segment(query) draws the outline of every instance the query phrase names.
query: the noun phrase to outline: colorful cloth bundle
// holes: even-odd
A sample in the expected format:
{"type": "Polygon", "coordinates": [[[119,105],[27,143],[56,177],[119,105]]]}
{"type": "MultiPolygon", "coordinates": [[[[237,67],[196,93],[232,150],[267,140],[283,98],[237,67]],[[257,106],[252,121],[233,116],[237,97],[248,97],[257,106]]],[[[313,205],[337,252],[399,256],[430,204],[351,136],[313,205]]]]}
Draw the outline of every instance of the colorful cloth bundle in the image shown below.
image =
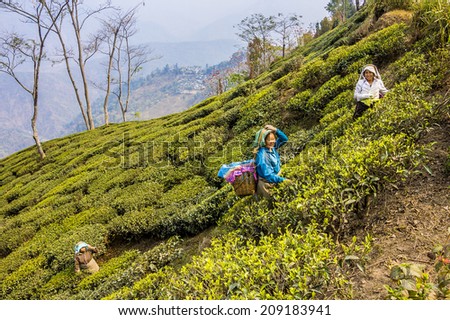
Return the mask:
{"type": "Polygon", "coordinates": [[[241,175],[245,172],[251,172],[255,175],[254,176],[256,180],[256,173],[254,161],[252,158],[251,160],[247,160],[239,162],[234,162],[230,164],[225,164],[221,166],[218,173],[218,177],[223,178],[228,182],[232,184],[235,180],[236,176],[240,176],[241,175]]]}
{"type": "Polygon", "coordinates": [[[218,176],[225,179],[228,182],[233,185],[233,187],[237,195],[242,196],[254,194],[256,187],[257,176],[255,168],[254,159],[240,162],[234,162],[230,164],[222,165],[218,172],[218,176]]]}

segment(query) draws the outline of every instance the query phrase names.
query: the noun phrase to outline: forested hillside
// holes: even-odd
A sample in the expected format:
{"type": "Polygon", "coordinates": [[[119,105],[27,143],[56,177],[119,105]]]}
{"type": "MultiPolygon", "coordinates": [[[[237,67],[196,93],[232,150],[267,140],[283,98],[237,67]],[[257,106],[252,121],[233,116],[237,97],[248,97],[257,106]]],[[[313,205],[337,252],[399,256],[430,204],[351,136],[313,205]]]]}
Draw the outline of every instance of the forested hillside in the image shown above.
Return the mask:
{"type": "Polygon", "coordinates": [[[183,112],[148,121],[112,125],[43,143],[47,157],[41,160],[33,147],[0,160],[0,298],[5,299],[406,299],[442,299],[450,297],[449,194],[450,152],[450,90],[449,3],[440,1],[427,1],[400,11],[396,6],[366,5],[346,22],[300,48],[288,57],[275,62],[267,72],[221,95],[212,97],[183,112]],[[216,176],[221,164],[252,158],[252,143],[256,130],[269,123],[283,130],[290,139],[282,149],[283,175],[294,182],[277,187],[274,205],[248,197],[237,198],[231,186],[216,176]],[[352,119],[354,107],[353,92],[362,67],[369,63],[378,65],[389,92],[376,107],[369,109],[357,120],[352,119]],[[100,271],[92,275],[74,272],[73,247],[80,239],[98,247],[100,271]],[[438,17],[447,16],[447,25],[438,17]]]}

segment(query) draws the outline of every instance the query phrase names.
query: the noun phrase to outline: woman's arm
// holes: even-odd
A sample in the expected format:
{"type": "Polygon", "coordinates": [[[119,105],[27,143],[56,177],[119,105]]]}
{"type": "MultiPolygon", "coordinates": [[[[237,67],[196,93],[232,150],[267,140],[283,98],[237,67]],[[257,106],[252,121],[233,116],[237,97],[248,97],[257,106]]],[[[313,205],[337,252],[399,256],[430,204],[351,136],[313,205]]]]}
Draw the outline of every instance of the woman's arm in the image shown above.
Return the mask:
{"type": "Polygon", "coordinates": [[[382,80],[379,80],[379,90],[380,92],[383,96],[390,90],[386,89],[386,88],[382,80]]]}
{"type": "Polygon", "coordinates": [[[75,272],[80,272],[80,263],[76,257],[74,258],[75,266],[75,272]]]}
{"type": "Polygon", "coordinates": [[[356,85],[354,93],[354,98],[356,101],[360,101],[365,99],[369,99],[370,98],[370,94],[369,92],[365,92],[364,87],[364,80],[359,80],[356,85]]]}
{"type": "Polygon", "coordinates": [[[88,250],[92,251],[93,253],[97,253],[98,251],[98,249],[97,248],[90,245],[88,245],[88,250]]]}
{"type": "Polygon", "coordinates": [[[277,149],[283,145],[288,141],[288,138],[284,132],[279,129],[276,130],[277,140],[275,146],[277,149]]]}

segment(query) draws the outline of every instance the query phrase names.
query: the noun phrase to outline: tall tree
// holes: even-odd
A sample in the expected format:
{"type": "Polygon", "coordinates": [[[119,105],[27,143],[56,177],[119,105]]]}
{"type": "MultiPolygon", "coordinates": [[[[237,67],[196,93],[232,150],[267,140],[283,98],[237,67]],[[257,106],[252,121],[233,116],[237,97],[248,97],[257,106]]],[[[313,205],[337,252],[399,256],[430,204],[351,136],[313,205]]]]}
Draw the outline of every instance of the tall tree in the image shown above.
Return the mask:
{"type": "Polygon", "coordinates": [[[285,16],[283,13],[277,13],[279,14],[273,18],[276,24],[274,30],[281,38],[280,40],[282,48],[282,57],[285,57],[286,50],[294,46],[293,41],[293,35],[295,35],[296,40],[296,45],[298,45],[298,41],[300,34],[301,21],[300,23],[301,16],[294,14],[290,14],[285,16]]]}
{"type": "Polygon", "coordinates": [[[327,32],[333,28],[333,22],[330,18],[326,17],[325,17],[319,22],[321,23],[316,23],[316,26],[315,37],[317,37],[327,32]]]}
{"type": "Polygon", "coordinates": [[[263,72],[262,63],[261,65],[263,47],[262,45],[262,41],[258,38],[254,38],[253,40],[248,43],[247,52],[247,62],[249,73],[249,78],[252,79],[259,75],[259,74],[263,72]]]}
{"type": "Polygon", "coordinates": [[[86,6],[83,1],[73,0],[54,0],[50,1],[40,1],[46,9],[48,15],[53,21],[55,28],[54,28],[59,40],[61,48],[60,56],[63,58],[58,62],[64,62],[70,80],[87,129],[91,130],[95,128],[92,112],[90,97],[89,83],[86,71],[86,63],[98,52],[101,42],[100,34],[94,34],[89,41],[84,41],[83,34],[84,28],[91,19],[104,11],[112,8],[110,0],[102,4],[95,9],[91,9],[86,6]],[[68,40],[64,31],[66,28],[70,28],[73,33],[73,38],[75,43],[74,50],[71,46],[70,40],[68,40]],[[64,10],[63,14],[57,16],[53,7],[58,6],[64,10]],[[75,70],[78,70],[78,74],[81,79],[82,92],[80,93],[79,84],[75,75],[75,70]],[[69,22],[64,20],[68,16],[69,22]]]}
{"type": "Polygon", "coordinates": [[[341,23],[351,16],[355,13],[355,7],[352,0],[330,0],[330,1],[325,8],[331,15],[341,23]]]}
{"type": "Polygon", "coordinates": [[[248,55],[250,59],[255,59],[248,61],[249,69],[255,71],[259,71],[256,73],[250,72],[250,75],[256,76],[261,71],[266,69],[270,62],[272,45],[270,39],[271,32],[275,29],[276,25],[275,19],[273,16],[267,17],[261,14],[254,14],[244,19],[236,26],[240,31],[237,35],[244,41],[247,43],[248,49],[252,53],[248,55]]]}
{"type": "MultiPolygon", "coordinates": [[[[53,28],[53,23],[45,20],[42,2],[38,2],[25,6],[17,2],[8,1],[0,3],[0,9],[20,16],[25,19],[25,22],[30,23],[35,27],[35,38],[31,39],[14,32],[8,33],[0,39],[1,43],[0,54],[0,71],[9,75],[28,93],[31,95],[33,104],[33,113],[31,123],[34,141],[41,159],[45,159],[46,155],[41,144],[37,128],[37,122],[39,106],[39,80],[42,62],[46,57],[45,47],[46,41],[53,28]],[[26,63],[32,64],[33,74],[31,83],[28,79],[20,78],[16,69],[26,63]]],[[[55,10],[56,16],[60,16],[63,10],[55,10]]]]}
{"type": "Polygon", "coordinates": [[[105,96],[103,100],[103,105],[105,125],[109,125],[109,113],[108,109],[109,101],[109,96],[112,94],[116,96],[122,113],[122,118],[126,120],[126,113],[128,108],[131,91],[127,90],[127,94],[124,94],[124,88],[131,88],[127,83],[131,81],[137,71],[138,72],[143,64],[158,57],[153,57],[149,58],[150,50],[145,46],[135,47],[137,46],[130,46],[129,40],[136,32],[135,27],[136,21],[135,14],[140,4],[126,12],[119,9],[115,10],[114,14],[102,20],[102,28],[100,35],[105,48],[100,51],[107,56],[107,61],[106,80],[104,86],[97,85],[98,88],[105,92],[105,96]],[[130,62],[130,70],[125,72],[128,74],[124,82],[124,65],[130,62]],[[111,93],[111,86],[113,83],[117,86],[116,90],[111,93]],[[137,70],[132,70],[134,66],[137,70]],[[123,97],[128,96],[128,98],[123,97]]]}
{"type": "Polygon", "coordinates": [[[137,22],[135,10],[131,10],[122,17],[117,41],[116,42],[115,57],[113,57],[114,62],[112,67],[116,76],[112,82],[117,87],[112,92],[116,97],[121,110],[123,122],[126,122],[126,116],[129,106],[131,94],[131,83],[136,74],[141,70],[143,65],[151,60],[159,58],[157,57],[150,57],[152,50],[145,45],[132,45],[130,39],[137,33],[136,24],[137,22]]]}
{"type": "Polygon", "coordinates": [[[105,87],[97,86],[105,92],[105,96],[103,101],[103,105],[104,119],[105,125],[109,125],[109,112],[108,110],[109,98],[111,91],[111,86],[113,65],[115,54],[116,56],[117,43],[119,35],[123,21],[123,17],[121,16],[120,12],[116,12],[114,16],[109,18],[108,20],[102,20],[103,29],[102,30],[102,35],[103,41],[106,45],[106,51],[103,51],[104,54],[108,56],[107,64],[106,79],[105,87]]]}

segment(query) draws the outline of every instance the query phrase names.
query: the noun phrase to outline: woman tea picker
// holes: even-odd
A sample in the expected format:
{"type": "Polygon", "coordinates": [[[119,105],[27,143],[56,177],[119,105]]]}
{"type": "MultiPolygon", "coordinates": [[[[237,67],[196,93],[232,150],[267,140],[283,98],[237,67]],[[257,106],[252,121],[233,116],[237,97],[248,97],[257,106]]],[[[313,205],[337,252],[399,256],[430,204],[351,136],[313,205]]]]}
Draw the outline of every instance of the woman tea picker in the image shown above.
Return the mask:
{"type": "Polygon", "coordinates": [[[384,85],[378,70],[375,65],[370,64],[364,67],[355,88],[354,97],[357,102],[355,111],[352,119],[357,119],[362,115],[364,111],[371,107],[375,105],[376,102],[388,92],[384,85]]]}
{"type": "Polygon", "coordinates": [[[256,155],[255,159],[256,171],[258,176],[257,195],[270,199],[271,195],[270,189],[274,187],[277,184],[286,180],[286,178],[279,176],[281,167],[280,157],[277,150],[288,141],[288,137],[280,130],[271,125],[267,125],[256,133],[254,143],[256,155]]]}
{"type": "Polygon", "coordinates": [[[97,248],[90,245],[80,240],[74,247],[75,254],[74,256],[75,268],[75,272],[80,272],[80,269],[84,269],[90,273],[94,273],[98,271],[99,267],[97,263],[93,257],[93,254],[98,252],[97,248]]]}

